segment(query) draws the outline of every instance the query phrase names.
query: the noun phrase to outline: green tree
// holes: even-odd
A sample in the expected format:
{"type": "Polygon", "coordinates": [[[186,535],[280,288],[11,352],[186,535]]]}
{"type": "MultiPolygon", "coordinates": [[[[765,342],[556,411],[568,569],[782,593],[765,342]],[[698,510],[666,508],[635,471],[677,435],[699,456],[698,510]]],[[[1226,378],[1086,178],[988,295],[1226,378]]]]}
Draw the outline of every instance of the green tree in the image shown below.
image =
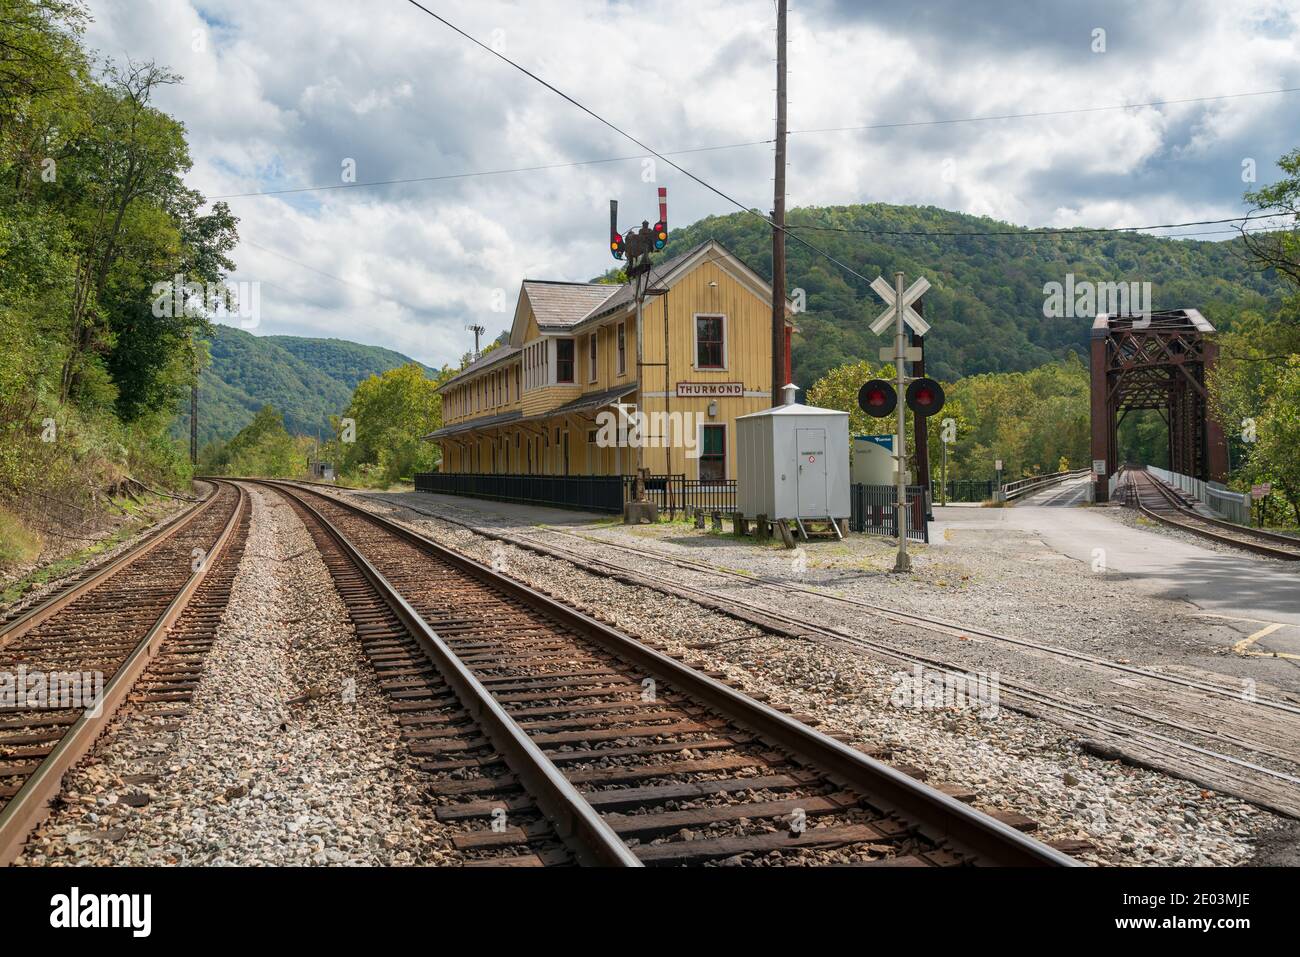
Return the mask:
{"type": "Polygon", "coordinates": [[[1286,176],[1274,183],[1246,193],[1244,199],[1253,206],[1252,212],[1266,216],[1278,216],[1278,220],[1266,220],[1266,224],[1290,223],[1291,228],[1250,231],[1251,222],[1241,223],[1242,239],[1251,260],[1259,270],[1274,270],[1288,279],[1293,286],[1300,287],[1300,234],[1295,227],[1300,218],[1300,148],[1296,148],[1277,161],[1286,176]]]}
{"type": "Polygon", "coordinates": [[[217,474],[271,477],[296,477],[306,473],[306,456],[309,446],[306,438],[295,438],[286,431],[282,415],[271,406],[263,406],[254,417],[253,421],[226,444],[213,443],[206,447],[200,463],[201,471],[217,474]]]}
{"type": "Polygon", "coordinates": [[[1275,390],[1270,403],[1258,422],[1258,447],[1252,462],[1255,473],[1261,480],[1270,482],[1291,509],[1296,526],[1300,526],[1300,355],[1292,355],[1275,379],[1275,390]]]}
{"type": "Polygon", "coordinates": [[[106,64],[97,72],[81,43],[88,15],[81,0],[5,0],[0,7],[0,497],[28,502],[93,500],[98,489],[117,486],[125,472],[154,483],[187,479],[188,464],[168,434],[176,403],[194,374],[192,339],[210,328],[204,311],[181,309],[161,316],[152,309],[154,284],[173,280],[217,283],[234,266],[228,256],[235,242],[235,220],[221,203],[202,213],[204,199],[181,182],[190,165],[183,124],[152,106],[155,90],[180,78],[153,63],[106,64]]]}
{"type": "Polygon", "coordinates": [[[434,469],[438,462],[438,447],[423,438],[442,424],[442,397],[434,393],[440,380],[452,375],[451,370],[444,370],[438,380],[429,379],[420,365],[411,363],[368,378],[359,383],[344,415],[335,421],[336,428],[342,435],[341,418],[348,418],[354,422],[354,442],[342,442],[341,437],[330,443],[328,450],[341,474],[367,482],[387,485],[418,472],[434,469]]]}

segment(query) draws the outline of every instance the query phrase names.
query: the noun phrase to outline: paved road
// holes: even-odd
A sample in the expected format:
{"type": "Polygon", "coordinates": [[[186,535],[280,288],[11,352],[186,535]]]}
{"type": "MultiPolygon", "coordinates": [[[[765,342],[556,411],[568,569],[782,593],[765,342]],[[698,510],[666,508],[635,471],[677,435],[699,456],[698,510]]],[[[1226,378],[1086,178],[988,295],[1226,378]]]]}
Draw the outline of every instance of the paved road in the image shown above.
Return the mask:
{"type": "Polygon", "coordinates": [[[1131,586],[1153,595],[1194,604],[1206,618],[1230,624],[1237,636],[1232,641],[1243,654],[1286,654],[1300,665],[1300,563],[1286,563],[1248,555],[1227,554],[1160,531],[1125,525],[1115,517],[1114,507],[1066,508],[1026,504],[1004,509],[980,509],[936,508],[931,540],[942,543],[944,528],[1005,528],[1031,533],[1052,548],[1091,567],[1100,548],[1108,571],[1123,576],[1131,586]]]}

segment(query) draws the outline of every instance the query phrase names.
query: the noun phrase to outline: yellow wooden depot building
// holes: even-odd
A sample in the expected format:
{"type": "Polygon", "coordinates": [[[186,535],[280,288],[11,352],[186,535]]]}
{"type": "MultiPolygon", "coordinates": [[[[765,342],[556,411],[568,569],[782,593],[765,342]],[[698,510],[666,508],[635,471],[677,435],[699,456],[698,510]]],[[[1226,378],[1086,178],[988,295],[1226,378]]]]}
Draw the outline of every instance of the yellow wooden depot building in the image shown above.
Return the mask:
{"type": "MultiPolygon", "coordinates": [[[[683,474],[689,479],[717,480],[735,478],[734,419],[771,406],[771,290],[769,284],[715,240],[654,265],[643,310],[643,329],[637,329],[633,286],[532,280],[523,281],[508,341],[489,351],[441,386],[444,426],[426,437],[442,447],[441,472],[529,475],[633,475],[638,451],[628,445],[640,430],[643,464],[653,474],[683,474]],[[641,334],[642,367],[637,367],[637,334],[641,334]],[[601,425],[623,423],[622,434],[601,425]]],[[[791,310],[786,304],[787,381],[791,310]]]]}

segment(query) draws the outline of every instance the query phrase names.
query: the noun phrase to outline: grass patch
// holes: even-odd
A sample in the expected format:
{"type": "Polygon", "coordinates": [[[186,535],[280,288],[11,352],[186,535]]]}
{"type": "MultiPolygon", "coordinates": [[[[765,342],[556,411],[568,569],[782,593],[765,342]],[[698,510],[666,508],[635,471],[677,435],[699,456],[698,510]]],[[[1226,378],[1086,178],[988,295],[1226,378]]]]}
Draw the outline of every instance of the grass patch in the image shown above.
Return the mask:
{"type": "MultiPolygon", "coordinates": [[[[74,572],[100,555],[139,533],[143,527],[152,523],[152,517],[146,514],[145,507],[149,502],[134,503],[127,499],[113,499],[116,503],[131,513],[136,520],[127,521],[109,535],[74,553],[44,565],[22,578],[0,588],[0,605],[9,605],[35,589],[74,572]]],[[[0,568],[4,565],[4,549],[9,544],[10,534],[5,524],[6,518],[13,518],[0,509],[0,568]]],[[[25,560],[29,561],[39,553],[39,542],[35,552],[25,560]]]]}
{"type": "Polygon", "coordinates": [[[40,537],[28,529],[15,515],[0,507],[0,569],[33,561],[40,554],[41,542],[40,537]]]}

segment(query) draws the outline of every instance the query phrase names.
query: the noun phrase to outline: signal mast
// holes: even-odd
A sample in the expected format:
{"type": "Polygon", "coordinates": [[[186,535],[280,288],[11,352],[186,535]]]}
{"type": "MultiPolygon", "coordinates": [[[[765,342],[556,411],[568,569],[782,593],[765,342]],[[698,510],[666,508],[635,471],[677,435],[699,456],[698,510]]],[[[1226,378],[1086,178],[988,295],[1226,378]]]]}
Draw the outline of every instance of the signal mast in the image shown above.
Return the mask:
{"type": "MultiPolygon", "coordinates": [[[[643,397],[645,388],[643,353],[643,304],[648,291],[652,254],[665,248],[668,236],[666,187],[658,187],[659,219],[652,227],[648,220],[643,220],[640,228],[621,233],[617,224],[618,200],[610,200],[610,251],[614,259],[626,261],[626,273],[633,286],[636,321],[636,358],[638,391],[643,397]]],[[[649,511],[645,491],[646,471],[643,460],[643,442],[636,444],[636,475],[634,501],[638,517],[649,511]]],[[[625,510],[625,522],[632,512],[625,510]]]]}

